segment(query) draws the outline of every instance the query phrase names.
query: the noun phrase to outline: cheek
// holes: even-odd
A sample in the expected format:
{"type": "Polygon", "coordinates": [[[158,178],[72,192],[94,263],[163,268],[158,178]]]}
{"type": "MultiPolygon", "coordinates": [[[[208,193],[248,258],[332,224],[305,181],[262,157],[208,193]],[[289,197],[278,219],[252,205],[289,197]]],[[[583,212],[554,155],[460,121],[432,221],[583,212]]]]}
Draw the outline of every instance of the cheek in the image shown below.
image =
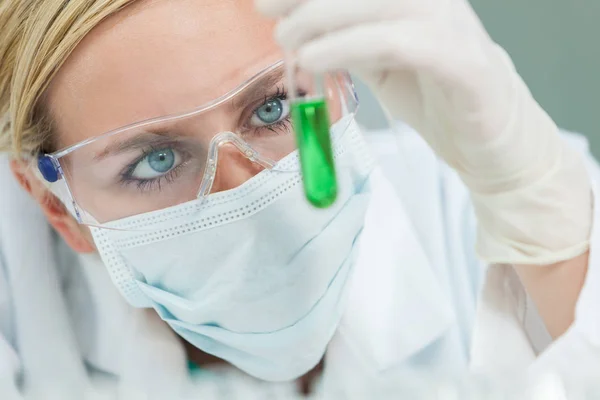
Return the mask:
{"type": "Polygon", "coordinates": [[[333,96],[335,97],[330,97],[328,100],[328,106],[331,120],[333,121],[337,121],[341,119],[343,112],[343,110],[341,100],[339,96],[333,96]]]}
{"type": "Polygon", "coordinates": [[[337,81],[332,77],[326,81],[326,94],[325,92],[330,119],[332,123],[336,122],[343,117],[343,105],[344,100],[340,92],[341,90],[339,86],[337,81]]]}

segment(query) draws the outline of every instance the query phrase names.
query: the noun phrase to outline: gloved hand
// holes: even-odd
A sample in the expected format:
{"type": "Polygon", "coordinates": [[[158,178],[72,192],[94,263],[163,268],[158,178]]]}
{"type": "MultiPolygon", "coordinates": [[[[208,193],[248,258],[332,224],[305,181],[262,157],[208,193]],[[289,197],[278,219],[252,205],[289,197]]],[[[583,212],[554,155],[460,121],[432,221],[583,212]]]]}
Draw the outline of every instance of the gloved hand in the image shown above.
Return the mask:
{"type": "Polygon", "coordinates": [[[393,117],[405,121],[419,132],[439,156],[457,171],[471,192],[479,223],[478,253],[489,263],[548,264],[572,258],[587,250],[592,218],[591,186],[582,159],[561,138],[554,123],[534,100],[504,50],[492,41],[466,0],[256,0],[257,8],[268,16],[281,18],[275,35],[284,48],[296,52],[298,65],[312,71],[347,69],[361,77],[371,88],[393,117]]]}

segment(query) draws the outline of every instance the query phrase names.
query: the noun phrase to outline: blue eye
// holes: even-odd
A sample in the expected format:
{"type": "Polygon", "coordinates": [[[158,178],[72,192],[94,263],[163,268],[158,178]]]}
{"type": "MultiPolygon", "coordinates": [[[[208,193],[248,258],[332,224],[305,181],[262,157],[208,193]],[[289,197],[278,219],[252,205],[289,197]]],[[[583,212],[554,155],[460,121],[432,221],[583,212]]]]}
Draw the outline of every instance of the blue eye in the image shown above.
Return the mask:
{"type": "Polygon", "coordinates": [[[173,166],[175,162],[175,156],[174,152],[170,149],[163,150],[159,150],[153,152],[147,156],[149,166],[155,171],[160,173],[164,173],[169,171],[173,166]]]}
{"type": "Polygon", "coordinates": [[[168,148],[163,149],[158,149],[150,152],[137,164],[130,174],[132,178],[143,180],[156,178],[166,174],[181,163],[179,154],[173,150],[168,148]]]}
{"type": "Polygon", "coordinates": [[[269,100],[255,111],[251,119],[251,123],[255,126],[265,126],[274,124],[288,117],[289,113],[289,104],[285,99],[275,98],[269,100]]]}
{"type": "Polygon", "coordinates": [[[257,110],[256,114],[261,121],[267,124],[271,124],[279,120],[279,119],[283,113],[283,106],[280,99],[272,99],[262,106],[257,110]]]}

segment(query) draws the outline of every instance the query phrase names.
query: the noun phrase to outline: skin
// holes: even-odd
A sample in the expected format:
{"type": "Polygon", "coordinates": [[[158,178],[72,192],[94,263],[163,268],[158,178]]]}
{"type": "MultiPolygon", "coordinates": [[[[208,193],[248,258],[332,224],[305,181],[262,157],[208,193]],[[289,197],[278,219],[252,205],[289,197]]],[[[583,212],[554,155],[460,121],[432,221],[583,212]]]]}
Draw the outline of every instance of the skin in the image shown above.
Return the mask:
{"type": "MultiPolygon", "coordinates": [[[[212,0],[181,0],[176,2],[140,0],[101,24],[83,40],[55,77],[45,97],[49,113],[54,120],[60,149],[88,138],[141,120],[187,110],[221,95],[266,66],[283,57],[272,35],[273,23],[254,12],[252,1],[212,0]]],[[[516,270],[539,309],[552,336],[557,337],[566,331],[573,321],[575,305],[585,278],[588,253],[574,259],[542,268],[531,266],[516,266],[516,270]]],[[[88,228],[78,223],[32,173],[25,163],[15,160],[11,164],[14,175],[21,184],[40,204],[49,222],[75,252],[85,253],[96,251],[88,228]]],[[[248,160],[233,153],[226,157],[229,172],[220,175],[216,183],[220,190],[235,187],[258,172],[248,160]]],[[[216,360],[188,345],[188,356],[200,364],[210,363],[216,360]]]]}
{"type": "MultiPolygon", "coordinates": [[[[266,67],[283,58],[272,34],[274,23],[255,12],[252,1],[208,0],[151,1],[140,0],[105,21],[84,38],[53,80],[45,96],[47,108],[56,128],[58,148],[66,147],[102,133],[146,119],[187,111],[224,94],[266,67]]],[[[19,182],[39,203],[49,222],[73,250],[80,253],[90,253],[96,251],[90,231],[86,226],[78,224],[56,197],[49,193],[24,162],[15,160],[11,164],[12,171],[19,182]]],[[[220,162],[226,162],[228,168],[219,170],[214,186],[220,191],[235,187],[260,171],[238,152],[225,149],[220,156],[220,162]]],[[[223,363],[219,360],[184,342],[189,358],[200,365],[223,363]]],[[[314,373],[310,373],[299,381],[299,390],[309,390],[314,373]]],[[[228,130],[227,122],[216,117],[214,130],[228,130]]]]}
{"type": "MultiPolygon", "coordinates": [[[[103,22],[85,37],[54,78],[46,95],[46,106],[55,125],[59,148],[63,148],[111,130],[147,119],[189,110],[225,93],[265,67],[283,57],[272,36],[273,22],[262,17],[254,11],[252,1],[186,0],[176,2],[141,0],[103,22]]],[[[75,251],[83,253],[96,251],[88,228],[79,224],[42,185],[23,162],[14,161],[11,167],[18,180],[40,203],[49,221],[75,251]]],[[[221,190],[236,186],[257,173],[256,166],[234,152],[229,152],[227,174],[219,171],[217,184],[221,190]]]]}
{"type": "Polygon", "coordinates": [[[541,316],[550,335],[555,339],[563,335],[569,328],[575,320],[575,309],[587,275],[589,260],[589,251],[572,259],[546,266],[516,265],[515,270],[527,292],[533,300],[541,316]]]}

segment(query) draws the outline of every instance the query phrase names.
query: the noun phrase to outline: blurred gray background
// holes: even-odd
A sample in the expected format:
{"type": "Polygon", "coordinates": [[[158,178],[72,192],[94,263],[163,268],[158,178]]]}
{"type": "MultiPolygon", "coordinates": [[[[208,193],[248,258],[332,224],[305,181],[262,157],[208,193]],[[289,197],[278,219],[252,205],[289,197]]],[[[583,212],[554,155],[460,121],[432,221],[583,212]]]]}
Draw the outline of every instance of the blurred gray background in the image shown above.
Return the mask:
{"type": "MultiPolygon", "coordinates": [[[[600,0],[470,0],[473,6],[483,21],[492,37],[510,52],[520,73],[528,84],[535,97],[562,128],[583,133],[589,138],[595,155],[600,158],[600,65],[600,0]]],[[[375,100],[361,83],[357,81],[357,89],[362,102],[358,120],[370,128],[381,128],[383,116],[375,100]]]]}

